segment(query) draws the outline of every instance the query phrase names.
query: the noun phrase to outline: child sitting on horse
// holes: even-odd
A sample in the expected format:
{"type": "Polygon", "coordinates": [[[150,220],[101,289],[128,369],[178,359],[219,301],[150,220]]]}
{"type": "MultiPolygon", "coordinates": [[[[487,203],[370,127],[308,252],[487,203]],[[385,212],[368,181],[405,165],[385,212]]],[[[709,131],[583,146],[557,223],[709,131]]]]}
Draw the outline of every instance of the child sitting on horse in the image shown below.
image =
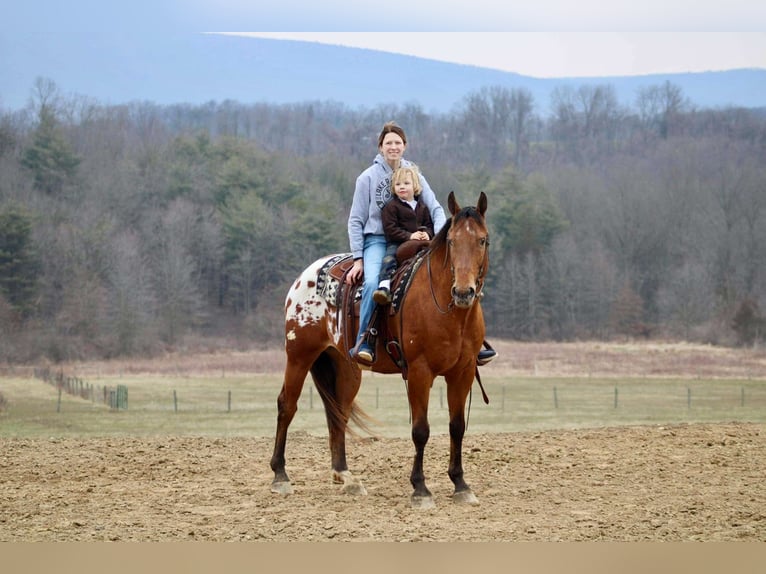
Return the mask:
{"type": "Polygon", "coordinates": [[[429,241],[434,237],[434,227],[429,210],[420,199],[421,186],[418,168],[414,164],[397,168],[392,175],[391,186],[393,197],[383,208],[381,214],[386,243],[386,251],[381,269],[378,288],[373,292],[373,300],[382,306],[391,302],[390,282],[397,266],[396,252],[400,245],[408,240],[429,241]]]}

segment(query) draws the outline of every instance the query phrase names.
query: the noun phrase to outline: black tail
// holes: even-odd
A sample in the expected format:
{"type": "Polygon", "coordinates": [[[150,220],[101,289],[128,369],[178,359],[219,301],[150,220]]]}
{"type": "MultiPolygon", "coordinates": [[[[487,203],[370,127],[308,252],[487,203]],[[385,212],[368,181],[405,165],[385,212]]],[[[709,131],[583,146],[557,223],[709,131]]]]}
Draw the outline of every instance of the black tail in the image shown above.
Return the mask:
{"type": "MultiPolygon", "coordinates": [[[[344,427],[350,435],[359,436],[345,421],[339,404],[336,397],[337,373],[334,360],[326,350],[316,360],[310,370],[315,385],[324,404],[328,425],[344,427]]],[[[376,435],[369,426],[373,419],[354,402],[349,415],[349,421],[361,430],[370,435],[376,435]]]]}

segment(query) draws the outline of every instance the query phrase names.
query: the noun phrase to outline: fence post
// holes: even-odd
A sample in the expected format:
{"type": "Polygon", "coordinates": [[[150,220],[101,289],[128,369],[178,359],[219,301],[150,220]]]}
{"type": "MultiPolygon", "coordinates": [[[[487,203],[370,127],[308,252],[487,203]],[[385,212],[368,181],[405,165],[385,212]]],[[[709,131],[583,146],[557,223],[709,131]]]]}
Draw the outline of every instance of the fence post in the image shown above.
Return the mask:
{"type": "Polygon", "coordinates": [[[175,412],[177,413],[178,410],[177,405],[177,394],[175,388],[173,391],[174,413],[175,412]]]}
{"type": "Polygon", "coordinates": [[[614,390],[614,407],[615,409],[618,408],[618,387],[615,387],[614,390]]]}
{"type": "Polygon", "coordinates": [[[231,390],[229,390],[228,393],[227,412],[231,413],[231,390]]]}
{"type": "Polygon", "coordinates": [[[558,409],[558,404],[557,387],[554,386],[553,390],[554,402],[554,408],[558,409]]]}
{"type": "Polygon", "coordinates": [[[116,392],[116,409],[128,410],[128,390],[126,385],[118,385],[116,392]]]}
{"type": "Polygon", "coordinates": [[[56,412],[59,413],[60,413],[61,403],[62,392],[62,388],[60,387],[59,386],[58,391],[57,407],[56,412]]]}
{"type": "Polygon", "coordinates": [[[687,408],[691,408],[691,388],[689,387],[687,387],[687,408]]]}

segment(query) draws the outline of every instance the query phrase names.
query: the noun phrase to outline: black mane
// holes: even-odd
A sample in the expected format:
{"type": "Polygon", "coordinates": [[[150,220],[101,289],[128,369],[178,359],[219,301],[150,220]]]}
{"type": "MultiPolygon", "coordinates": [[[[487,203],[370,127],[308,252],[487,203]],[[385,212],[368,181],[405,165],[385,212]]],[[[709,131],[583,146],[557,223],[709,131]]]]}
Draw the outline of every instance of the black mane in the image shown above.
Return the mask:
{"type": "Polygon", "coordinates": [[[466,219],[471,219],[484,226],[484,219],[476,208],[477,207],[470,206],[461,209],[459,212],[452,217],[447,219],[444,225],[431,242],[430,249],[431,251],[435,251],[444,246],[446,246],[447,240],[447,236],[452,225],[466,219]]]}

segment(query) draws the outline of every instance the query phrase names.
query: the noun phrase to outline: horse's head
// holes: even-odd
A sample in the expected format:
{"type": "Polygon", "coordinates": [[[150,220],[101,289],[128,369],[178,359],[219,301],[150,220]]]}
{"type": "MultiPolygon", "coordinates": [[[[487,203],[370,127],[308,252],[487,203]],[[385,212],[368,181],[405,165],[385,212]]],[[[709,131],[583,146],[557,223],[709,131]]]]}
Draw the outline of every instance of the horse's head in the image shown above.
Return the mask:
{"type": "Polygon", "coordinates": [[[489,235],[484,216],[487,208],[487,198],[484,192],[481,193],[476,207],[460,208],[455,197],[454,192],[450,192],[448,199],[449,210],[452,215],[447,234],[448,255],[453,279],[451,292],[454,305],[460,308],[469,308],[474,302],[481,291],[487,270],[488,263],[489,235]]]}

